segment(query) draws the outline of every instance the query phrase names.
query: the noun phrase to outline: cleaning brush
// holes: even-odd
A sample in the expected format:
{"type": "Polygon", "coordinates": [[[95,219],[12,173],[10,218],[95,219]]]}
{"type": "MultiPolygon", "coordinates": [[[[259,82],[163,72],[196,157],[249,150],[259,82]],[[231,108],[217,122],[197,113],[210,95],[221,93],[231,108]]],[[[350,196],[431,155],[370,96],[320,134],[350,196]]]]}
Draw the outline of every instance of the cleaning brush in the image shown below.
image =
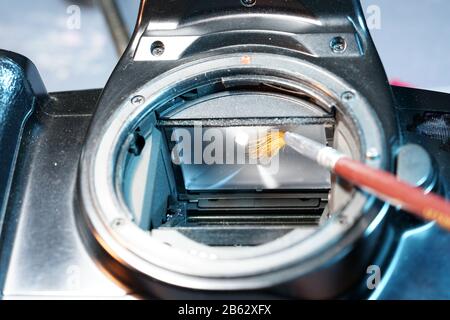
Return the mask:
{"type": "Polygon", "coordinates": [[[264,137],[249,145],[249,153],[250,157],[260,159],[274,157],[283,147],[288,146],[292,148],[304,156],[313,160],[353,184],[373,194],[379,198],[403,209],[423,219],[436,221],[440,225],[450,231],[450,203],[439,196],[431,193],[426,194],[424,190],[399,180],[393,174],[370,167],[362,163],[352,159],[332,148],[295,133],[271,130],[264,137]]]}

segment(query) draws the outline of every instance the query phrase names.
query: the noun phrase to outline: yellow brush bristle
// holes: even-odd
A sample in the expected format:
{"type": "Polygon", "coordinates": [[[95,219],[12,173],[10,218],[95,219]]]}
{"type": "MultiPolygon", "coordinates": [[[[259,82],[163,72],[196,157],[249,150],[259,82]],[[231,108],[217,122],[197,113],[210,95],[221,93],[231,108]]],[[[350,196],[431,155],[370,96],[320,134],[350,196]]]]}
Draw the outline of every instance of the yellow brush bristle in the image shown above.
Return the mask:
{"type": "Polygon", "coordinates": [[[286,145],[284,138],[285,132],[277,130],[269,130],[265,136],[249,144],[249,154],[250,158],[255,159],[270,159],[277,155],[280,150],[286,145]]]}

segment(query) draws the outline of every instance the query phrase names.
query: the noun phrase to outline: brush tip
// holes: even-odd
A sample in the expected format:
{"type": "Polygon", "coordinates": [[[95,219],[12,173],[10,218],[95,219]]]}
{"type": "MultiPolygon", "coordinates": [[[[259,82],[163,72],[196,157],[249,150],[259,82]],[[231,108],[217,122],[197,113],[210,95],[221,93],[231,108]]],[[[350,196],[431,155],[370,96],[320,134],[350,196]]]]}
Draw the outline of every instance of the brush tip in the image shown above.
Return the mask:
{"type": "Polygon", "coordinates": [[[249,154],[252,159],[270,159],[277,155],[279,152],[286,144],[284,137],[286,132],[278,130],[268,130],[264,136],[249,144],[249,154]]]}

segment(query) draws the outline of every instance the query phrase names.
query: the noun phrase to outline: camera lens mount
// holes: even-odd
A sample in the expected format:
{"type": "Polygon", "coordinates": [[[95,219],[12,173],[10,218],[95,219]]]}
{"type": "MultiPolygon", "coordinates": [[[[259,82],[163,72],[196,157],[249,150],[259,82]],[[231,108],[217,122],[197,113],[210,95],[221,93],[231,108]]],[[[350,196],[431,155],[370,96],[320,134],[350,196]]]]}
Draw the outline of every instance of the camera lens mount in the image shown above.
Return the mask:
{"type": "MultiPolygon", "coordinates": [[[[161,107],[181,95],[201,86],[217,83],[237,83],[248,86],[264,83],[305,97],[320,108],[332,113],[343,129],[339,133],[342,140],[346,141],[352,155],[376,168],[385,167],[387,162],[385,138],[382,125],[370,104],[357,90],[334,74],[311,63],[285,56],[261,53],[235,53],[212,57],[184,64],[157,77],[129,96],[124,102],[116,107],[107,121],[100,121],[95,118],[81,158],[78,181],[79,202],[83,215],[79,226],[93,252],[102,252],[99,259],[108,271],[128,285],[138,284],[150,289],[156,281],[179,287],[211,291],[265,289],[284,285],[296,288],[295,295],[318,298],[343,291],[365,270],[367,261],[373,252],[377,239],[381,233],[386,206],[359,190],[351,190],[345,203],[330,214],[331,218],[306,237],[303,233],[293,231],[262,245],[251,247],[211,247],[183,237],[169,243],[153,236],[151,231],[141,229],[133,220],[133,214],[125,200],[122,189],[124,169],[126,165],[123,150],[129,150],[130,135],[161,107]],[[309,288],[320,284],[323,288],[303,291],[302,287],[309,288]],[[376,157],[365,156],[375,150],[379,151],[376,157]]],[[[332,189],[330,196],[337,198],[342,194],[334,194],[332,189]]]]}

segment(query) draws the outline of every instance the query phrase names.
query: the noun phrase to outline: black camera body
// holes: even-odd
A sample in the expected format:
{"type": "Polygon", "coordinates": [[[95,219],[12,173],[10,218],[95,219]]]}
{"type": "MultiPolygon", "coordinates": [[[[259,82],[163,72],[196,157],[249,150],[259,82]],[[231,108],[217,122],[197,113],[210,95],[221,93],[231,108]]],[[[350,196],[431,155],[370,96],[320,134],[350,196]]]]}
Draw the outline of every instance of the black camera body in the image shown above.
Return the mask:
{"type": "Polygon", "coordinates": [[[137,26],[128,47],[104,89],[54,93],[47,93],[36,68],[26,57],[0,50],[0,285],[2,298],[52,298],[75,297],[106,298],[247,298],[448,299],[450,257],[446,256],[450,235],[435,224],[417,219],[351,186],[336,177],[317,179],[322,173],[306,162],[290,168],[291,155],[279,161],[291,171],[275,176],[276,186],[269,187],[255,178],[253,166],[213,165],[181,166],[170,162],[176,130],[194,131],[197,125],[221,131],[232,128],[247,134],[256,128],[287,127],[306,131],[367,164],[395,172],[400,179],[449,197],[450,169],[450,94],[390,86],[368,30],[358,1],[263,1],[155,1],[141,3],[137,26]],[[222,169],[232,172],[220,185],[214,183],[222,169]],[[294,173],[306,178],[292,181],[294,173]]]}

